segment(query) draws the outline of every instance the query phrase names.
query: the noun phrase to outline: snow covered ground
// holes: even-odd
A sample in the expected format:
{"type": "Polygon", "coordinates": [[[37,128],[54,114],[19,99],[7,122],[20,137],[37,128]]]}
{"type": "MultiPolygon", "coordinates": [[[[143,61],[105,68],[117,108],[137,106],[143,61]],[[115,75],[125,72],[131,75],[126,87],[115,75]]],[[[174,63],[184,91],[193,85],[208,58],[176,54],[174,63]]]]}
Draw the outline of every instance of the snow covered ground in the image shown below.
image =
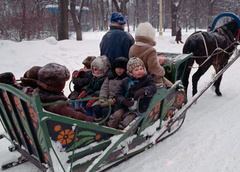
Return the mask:
{"type": "MultiPolygon", "coordinates": [[[[200,172],[205,171],[218,172],[220,171],[225,172],[240,171],[240,123],[239,105],[240,101],[240,82],[239,78],[240,72],[239,68],[240,64],[240,60],[237,60],[224,74],[221,86],[223,97],[218,97],[210,89],[203,94],[196,104],[189,109],[184,123],[180,130],[172,136],[154,146],[150,149],[143,152],[131,159],[109,170],[112,172],[120,172],[118,171],[130,172],[134,171],[143,172],[149,171],[154,172],[193,172],[200,172]]],[[[42,66],[51,62],[56,62],[66,66],[71,72],[82,67],[82,60],[89,55],[99,55],[99,44],[102,37],[105,32],[88,32],[83,34],[83,41],[76,41],[73,39],[57,42],[54,38],[38,41],[25,41],[20,43],[0,40],[0,58],[1,62],[0,73],[5,72],[13,72],[17,78],[20,78],[26,70],[35,65],[42,66]]],[[[161,37],[156,34],[157,44],[155,48],[159,51],[177,53],[181,53],[183,44],[175,44],[175,37],[171,37],[170,30],[166,30],[161,37]]],[[[6,139],[0,139],[0,165],[13,159],[16,159],[19,155],[17,152],[11,153],[7,149],[10,144],[6,139]]],[[[41,171],[29,162],[4,171],[13,172],[19,171],[30,172],[37,172],[41,171]]],[[[206,74],[199,80],[199,90],[205,86],[211,78],[213,73],[213,68],[210,68],[206,74]]],[[[182,31],[184,41],[193,31],[186,32],[182,31]]],[[[64,90],[66,95],[70,94],[68,83],[64,90]]],[[[188,92],[189,97],[191,94],[191,83],[188,92]]],[[[0,124],[0,133],[4,131],[0,124]]],[[[130,32],[133,36],[135,32],[130,32]]]]}

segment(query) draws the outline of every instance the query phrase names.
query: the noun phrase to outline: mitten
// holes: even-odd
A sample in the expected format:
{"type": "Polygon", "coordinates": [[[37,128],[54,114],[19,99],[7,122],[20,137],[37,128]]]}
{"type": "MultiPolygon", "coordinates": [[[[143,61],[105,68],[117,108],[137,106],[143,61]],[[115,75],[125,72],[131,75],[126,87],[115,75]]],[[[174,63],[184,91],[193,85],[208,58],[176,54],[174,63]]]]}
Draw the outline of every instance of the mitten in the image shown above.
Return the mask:
{"type": "Polygon", "coordinates": [[[72,75],[72,78],[74,78],[78,76],[79,72],[80,71],[75,70],[72,75]]]}
{"type": "Polygon", "coordinates": [[[115,104],[113,99],[108,99],[108,100],[110,103],[110,105],[114,105],[115,104]]]}
{"type": "Polygon", "coordinates": [[[85,95],[86,91],[87,90],[84,90],[79,94],[78,99],[80,99],[85,95]]]}
{"type": "MultiPolygon", "coordinates": [[[[98,99],[93,99],[95,100],[91,100],[87,103],[86,107],[87,105],[87,108],[92,108],[92,106],[96,101],[97,103],[98,99]]],[[[96,98],[97,96],[93,97],[91,98],[96,98]]]]}
{"type": "Polygon", "coordinates": [[[137,90],[134,95],[134,99],[137,100],[139,97],[143,98],[145,94],[145,91],[142,87],[141,89],[137,90]]]}
{"type": "Polygon", "coordinates": [[[130,107],[134,105],[134,101],[132,100],[126,100],[126,99],[122,101],[122,105],[128,107],[130,107]]]}
{"type": "Polygon", "coordinates": [[[107,107],[108,106],[108,102],[102,99],[100,99],[99,102],[100,105],[103,109],[103,107],[107,107]]]}
{"type": "MultiPolygon", "coordinates": [[[[108,102],[102,99],[100,99],[99,102],[101,107],[108,107],[109,106],[108,102]]],[[[108,99],[108,100],[110,104],[110,105],[114,105],[114,103],[113,99],[108,99]]]]}

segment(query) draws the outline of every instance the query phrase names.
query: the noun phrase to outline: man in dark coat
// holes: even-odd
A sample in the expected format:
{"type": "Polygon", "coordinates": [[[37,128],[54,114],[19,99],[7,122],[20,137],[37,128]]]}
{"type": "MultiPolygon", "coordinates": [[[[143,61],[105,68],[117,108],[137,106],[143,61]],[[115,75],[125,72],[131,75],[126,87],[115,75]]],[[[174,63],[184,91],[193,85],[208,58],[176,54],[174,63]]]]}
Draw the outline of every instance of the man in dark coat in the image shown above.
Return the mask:
{"type": "Polygon", "coordinates": [[[124,57],[128,58],[129,51],[130,47],[134,44],[134,39],[130,33],[124,31],[124,28],[126,23],[124,18],[121,13],[119,13],[115,12],[114,14],[113,12],[111,19],[110,30],[104,35],[100,44],[100,49],[101,55],[105,55],[108,57],[111,64],[112,65],[114,60],[118,57],[124,57]]]}

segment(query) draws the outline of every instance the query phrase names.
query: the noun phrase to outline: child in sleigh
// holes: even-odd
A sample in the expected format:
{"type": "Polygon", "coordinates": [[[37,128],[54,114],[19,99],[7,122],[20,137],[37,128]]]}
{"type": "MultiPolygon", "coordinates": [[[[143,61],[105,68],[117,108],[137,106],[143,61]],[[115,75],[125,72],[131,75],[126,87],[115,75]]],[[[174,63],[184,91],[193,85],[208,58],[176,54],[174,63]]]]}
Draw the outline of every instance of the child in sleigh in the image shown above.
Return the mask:
{"type": "Polygon", "coordinates": [[[143,62],[140,58],[136,57],[131,57],[133,58],[130,58],[127,64],[127,75],[129,76],[122,80],[121,84],[120,85],[116,94],[116,99],[117,103],[114,114],[111,115],[108,122],[108,126],[114,128],[119,129],[123,129],[130,124],[130,122],[134,120],[137,116],[138,114],[135,105],[139,97],[141,97],[139,104],[139,109],[140,113],[142,113],[146,111],[150,102],[152,96],[157,92],[157,88],[155,83],[151,76],[147,74],[145,66],[143,62]]]}

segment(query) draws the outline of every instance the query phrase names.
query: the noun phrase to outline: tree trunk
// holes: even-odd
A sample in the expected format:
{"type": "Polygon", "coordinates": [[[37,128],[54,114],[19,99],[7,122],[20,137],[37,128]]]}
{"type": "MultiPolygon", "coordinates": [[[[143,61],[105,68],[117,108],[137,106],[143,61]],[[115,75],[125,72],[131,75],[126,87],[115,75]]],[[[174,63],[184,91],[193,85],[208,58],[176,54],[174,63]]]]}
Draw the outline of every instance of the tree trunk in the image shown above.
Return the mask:
{"type": "Polygon", "coordinates": [[[171,22],[172,32],[172,36],[175,36],[176,34],[177,20],[178,20],[177,16],[178,8],[180,7],[183,0],[171,0],[171,14],[172,18],[171,22]]]}
{"type": "Polygon", "coordinates": [[[210,26],[213,21],[213,9],[215,1],[213,1],[213,0],[209,2],[209,6],[207,7],[209,7],[208,12],[208,18],[207,25],[210,26]]]}
{"type": "Polygon", "coordinates": [[[58,40],[60,40],[69,39],[68,30],[68,0],[58,0],[58,40]]]}
{"type": "Polygon", "coordinates": [[[172,18],[171,22],[172,36],[176,36],[176,28],[177,14],[177,8],[174,2],[174,0],[171,0],[171,16],[172,16],[171,20],[172,18]]]}
{"type": "Polygon", "coordinates": [[[21,3],[22,12],[21,21],[20,37],[20,41],[21,41],[26,38],[26,20],[27,22],[26,17],[26,5],[24,0],[22,0],[21,3]]]}

